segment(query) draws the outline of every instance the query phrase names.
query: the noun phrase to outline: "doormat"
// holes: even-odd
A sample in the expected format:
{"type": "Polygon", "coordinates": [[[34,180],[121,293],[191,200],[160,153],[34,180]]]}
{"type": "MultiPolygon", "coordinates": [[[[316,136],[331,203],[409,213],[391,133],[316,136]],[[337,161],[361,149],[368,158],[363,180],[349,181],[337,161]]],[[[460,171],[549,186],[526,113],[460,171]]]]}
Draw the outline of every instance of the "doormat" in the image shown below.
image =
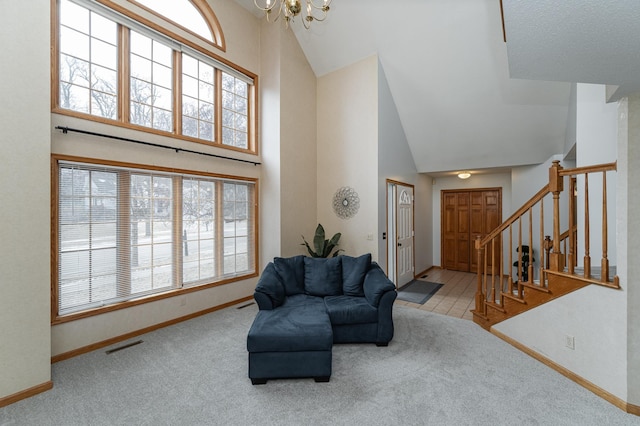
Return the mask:
{"type": "Polygon", "coordinates": [[[442,283],[437,283],[426,281],[414,280],[399,289],[397,299],[418,304],[423,304],[431,298],[443,285],[442,283]]]}

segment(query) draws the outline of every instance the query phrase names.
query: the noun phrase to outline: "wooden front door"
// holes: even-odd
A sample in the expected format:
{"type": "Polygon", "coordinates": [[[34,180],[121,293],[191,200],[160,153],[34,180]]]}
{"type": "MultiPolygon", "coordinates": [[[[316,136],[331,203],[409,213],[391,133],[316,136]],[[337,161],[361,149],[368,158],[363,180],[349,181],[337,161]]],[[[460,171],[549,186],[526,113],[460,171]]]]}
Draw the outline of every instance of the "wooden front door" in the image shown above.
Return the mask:
{"type": "MultiPolygon", "coordinates": [[[[478,236],[482,238],[501,223],[501,188],[487,189],[442,191],[441,198],[441,234],[442,248],[441,252],[443,268],[467,272],[477,272],[477,258],[475,248],[475,240],[478,236]]],[[[495,258],[499,260],[500,247],[495,247],[495,258]]],[[[487,266],[491,266],[492,260],[489,255],[487,266]]]]}

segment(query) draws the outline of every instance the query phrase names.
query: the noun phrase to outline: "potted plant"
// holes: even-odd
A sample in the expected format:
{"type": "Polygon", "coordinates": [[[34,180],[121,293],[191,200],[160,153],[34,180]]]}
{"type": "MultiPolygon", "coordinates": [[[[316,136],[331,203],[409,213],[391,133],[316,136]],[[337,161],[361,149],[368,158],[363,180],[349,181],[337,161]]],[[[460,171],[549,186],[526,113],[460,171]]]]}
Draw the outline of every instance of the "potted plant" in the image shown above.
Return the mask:
{"type": "MultiPolygon", "coordinates": [[[[342,233],[337,233],[330,239],[325,239],[325,231],[322,225],[318,223],[313,240],[314,249],[312,249],[310,245],[302,235],[303,243],[300,245],[305,245],[311,257],[320,258],[327,258],[338,244],[341,234],[342,233]]],[[[344,250],[340,249],[334,251],[332,257],[335,257],[344,250]]]]}

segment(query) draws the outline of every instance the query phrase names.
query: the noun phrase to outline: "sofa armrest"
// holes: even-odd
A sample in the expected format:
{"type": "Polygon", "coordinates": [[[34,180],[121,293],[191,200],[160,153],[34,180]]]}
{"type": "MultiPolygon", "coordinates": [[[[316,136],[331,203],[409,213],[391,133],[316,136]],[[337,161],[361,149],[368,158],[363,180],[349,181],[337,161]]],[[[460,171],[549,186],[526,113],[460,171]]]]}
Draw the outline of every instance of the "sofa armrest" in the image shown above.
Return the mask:
{"type": "Polygon", "coordinates": [[[376,344],[380,346],[385,346],[392,340],[394,333],[393,315],[392,314],[394,302],[397,296],[397,292],[395,290],[384,293],[380,300],[378,308],[378,334],[376,340],[376,344]]]}
{"type": "Polygon", "coordinates": [[[274,309],[274,305],[272,300],[267,294],[257,291],[255,291],[253,296],[258,306],[259,310],[270,310],[274,309]]]}
{"type": "Polygon", "coordinates": [[[271,310],[283,304],[285,297],[285,290],[282,282],[274,267],[273,263],[269,263],[265,268],[256,286],[254,294],[254,298],[260,310],[271,310]]]}
{"type": "Polygon", "coordinates": [[[366,273],[363,286],[365,296],[369,304],[377,308],[384,294],[391,291],[395,292],[395,286],[388,278],[384,272],[377,263],[373,262],[368,272],[366,273]]]}

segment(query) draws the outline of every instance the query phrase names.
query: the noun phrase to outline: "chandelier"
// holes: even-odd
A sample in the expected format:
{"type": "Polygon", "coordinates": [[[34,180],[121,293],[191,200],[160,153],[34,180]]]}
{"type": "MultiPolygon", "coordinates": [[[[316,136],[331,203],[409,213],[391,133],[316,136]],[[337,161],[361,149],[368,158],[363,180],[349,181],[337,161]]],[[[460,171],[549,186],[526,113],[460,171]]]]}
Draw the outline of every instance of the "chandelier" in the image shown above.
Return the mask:
{"type": "Polygon", "coordinates": [[[296,16],[301,15],[303,24],[306,29],[309,29],[312,21],[324,21],[330,9],[330,4],[332,0],[323,0],[320,5],[315,4],[313,0],[304,0],[306,3],[306,13],[303,13],[301,2],[300,0],[254,0],[255,6],[266,12],[267,22],[275,22],[282,15],[285,23],[285,27],[288,28],[290,22],[293,22],[296,16]]]}

